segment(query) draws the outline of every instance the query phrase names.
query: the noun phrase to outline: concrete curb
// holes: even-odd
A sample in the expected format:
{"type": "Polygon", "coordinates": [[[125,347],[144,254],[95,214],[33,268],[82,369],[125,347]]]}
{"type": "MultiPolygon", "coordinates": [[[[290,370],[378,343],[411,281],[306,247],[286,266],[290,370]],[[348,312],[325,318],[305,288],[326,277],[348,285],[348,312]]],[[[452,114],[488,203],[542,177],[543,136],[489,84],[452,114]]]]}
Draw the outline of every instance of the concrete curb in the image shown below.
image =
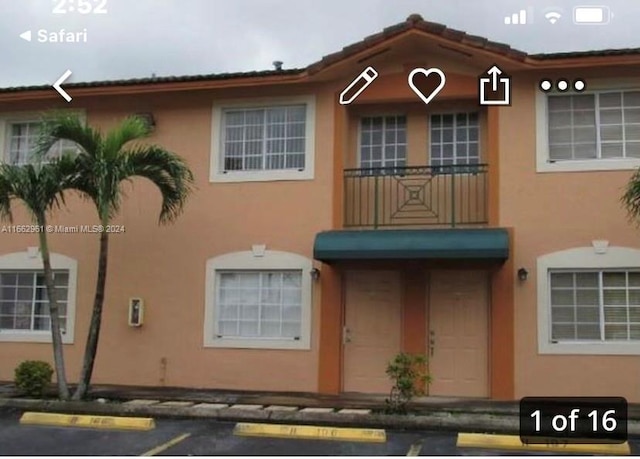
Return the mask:
{"type": "Polygon", "coordinates": [[[215,409],[153,405],[126,405],[119,403],[111,403],[26,399],[0,399],[0,408],[11,408],[49,412],[122,416],[132,415],[165,418],[209,419],[223,421],[291,423],[353,427],[387,428],[413,430],[439,430],[513,433],[517,431],[519,424],[518,418],[513,416],[497,416],[482,414],[454,414],[439,412],[427,415],[413,416],[414,415],[354,414],[274,411],[266,410],[246,410],[229,408],[215,409]]]}
{"type": "MultiPolygon", "coordinates": [[[[180,407],[156,405],[126,405],[122,403],[109,403],[28,399],[0,399],[0,409],[5,408],[48,412],[121,416],[145,416],[157,418],[192,419],[207,419],[232,422],[264,422],[290,424],[294,423],[310,425],[378,428],[401,430],[430,430],[484,433],[518,434],[519,418],[513,415],[496,415],[481,413],[444,412],[439,410],[429,414],[412,415],[358,414],[322,413],[294,411],[248,410],[229,408],[180,407]]],[[[629,435],[640,435],[640,421],[629,421],[629,435]]]]}

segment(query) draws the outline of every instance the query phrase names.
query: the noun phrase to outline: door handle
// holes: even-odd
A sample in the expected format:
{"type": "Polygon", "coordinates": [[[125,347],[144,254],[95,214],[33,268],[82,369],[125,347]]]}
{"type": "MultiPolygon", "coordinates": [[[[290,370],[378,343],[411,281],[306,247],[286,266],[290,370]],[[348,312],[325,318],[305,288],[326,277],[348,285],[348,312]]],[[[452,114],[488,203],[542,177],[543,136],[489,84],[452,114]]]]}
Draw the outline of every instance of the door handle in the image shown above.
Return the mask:
{"type": "Polygon", "coordinates": [[[343,337],[342,335],[343,340],[343,344],[345,344],[351,342],[351,333],[349,328],[345,326],[343,328],[343,337]]]}

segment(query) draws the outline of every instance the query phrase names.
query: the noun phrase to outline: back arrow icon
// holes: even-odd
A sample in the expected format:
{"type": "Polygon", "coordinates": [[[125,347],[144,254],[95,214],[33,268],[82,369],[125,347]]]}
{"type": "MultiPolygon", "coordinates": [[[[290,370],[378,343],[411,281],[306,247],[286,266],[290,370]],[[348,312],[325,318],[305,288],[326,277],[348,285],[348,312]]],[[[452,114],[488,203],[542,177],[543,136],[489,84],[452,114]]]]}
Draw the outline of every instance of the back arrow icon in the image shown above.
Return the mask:
{"type": "Polygon", "coordinates": [[[60,85],[73,73],[69,70],[67,70],[52,86],[67,102],[71,102],[72,98],[69,94],[62,89],[60,85]]]}

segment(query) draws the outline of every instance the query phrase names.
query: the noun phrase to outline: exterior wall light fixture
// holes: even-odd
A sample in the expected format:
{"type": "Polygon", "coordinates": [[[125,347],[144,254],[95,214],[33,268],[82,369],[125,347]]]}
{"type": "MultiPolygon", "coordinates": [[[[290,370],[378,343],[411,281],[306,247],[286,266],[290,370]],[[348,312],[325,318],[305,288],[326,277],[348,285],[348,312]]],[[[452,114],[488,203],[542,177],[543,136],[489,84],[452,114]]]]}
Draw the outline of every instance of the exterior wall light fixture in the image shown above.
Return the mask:
{"type": "Polygon", "coordinates": [[[523,282],[527,280],[529,272],[523,267],[521,267],[517,272],[518,279],[523,282]]]}
{"type": "Polygon", "coordinates": [[[320,270],[317,268],[312,268],[310,272],[310,277],[311,275],[312,280],[317,281],[320,277],[320,270]]]}
{"type": "Polygon", "coordinates": [[[152,131],[154,130],[156,126],[156,122],[152,112],[145,112],[143,113],[136,113],[135,116],[143,120],[149,129],[152,131]]]}

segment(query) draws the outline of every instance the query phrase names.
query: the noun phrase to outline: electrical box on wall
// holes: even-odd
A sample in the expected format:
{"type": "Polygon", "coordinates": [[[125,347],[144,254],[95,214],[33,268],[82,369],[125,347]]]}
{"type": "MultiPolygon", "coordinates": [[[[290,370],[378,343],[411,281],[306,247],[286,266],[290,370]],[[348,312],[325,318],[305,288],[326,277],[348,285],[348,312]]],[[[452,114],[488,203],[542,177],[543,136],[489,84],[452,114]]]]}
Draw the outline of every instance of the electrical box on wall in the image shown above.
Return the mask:
{"type": "Polygon", "coordinates": [[[144,318],[144,303],[142,298],[134,297],[129,299],[128,325],[134,327],[138,327],[142,326],[144,318]]]}

